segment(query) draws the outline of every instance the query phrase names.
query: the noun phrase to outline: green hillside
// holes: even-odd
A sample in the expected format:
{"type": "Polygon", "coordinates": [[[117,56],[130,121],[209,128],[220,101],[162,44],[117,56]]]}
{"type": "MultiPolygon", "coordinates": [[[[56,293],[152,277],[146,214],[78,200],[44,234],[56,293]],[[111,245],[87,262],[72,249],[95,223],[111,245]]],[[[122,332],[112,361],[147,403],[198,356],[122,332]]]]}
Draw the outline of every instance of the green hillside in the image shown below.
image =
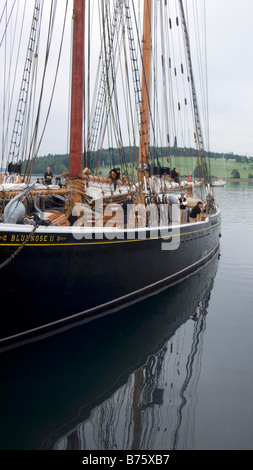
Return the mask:
{"type": "MultiPolygon", "coordinates": [[[[229,160],[217,158],[217,159],[211,157],[210,162],[211,176],[215,178],[222,177],[232,178],[233,176],[231,172],[235,169],[239,172],[241,178],[249,178],[250,173],[253,178],[253,160],[244,161],[242,162],[235,159],[229,159],[229,160]]],[[[180,170],[180,176],[188,176],[187,169],[193,173],[194,169],[198,163],[196,158],[189,159],[191,160],[191,164],[186,169],[185,160],[184,156],[179,158],[172,159],[172,167],[176,166],[175,167],[180,170]]]]}
{"type": "MultiPolygon", "coordinates": [[[[240,173],[240,178],[248,178],[253,177],[253,158],[251,158],[229,155],[225,154],[225,158],[220,158],[221,154],[216,157],[216,154],[212,154],[210,160],[211,176],[215,178],[221,177],[232,178],[233,176],[232,171],[236,170],[240,173]]],[[[64,172],[68,173],[69,161],[69,155],[50,155],[36,158],[33,170],[33,175],[41,175],[45,173],[47,167],[50,166],[54,176],[59,175],[64,172]]],[[[180,172],[180,178],[184,177],[188,178],[189,174],[193,174],[194,170],[197,165],[197,156],[171,156],[170,168],[176,167],[180,172]]],[[[103,150],[100,159],[101,166],[98,172],[98,174],[105,176],[111,168],[115,165],[121,166],[120,161],[120,156],[114,151],[103,150]]],[[[129,174],[136,173],[136,163],[129,163],[134,160],[129,154],[128,148],[126,148],[125,153],[126,161],[128,162],[129,174]]],[[[158,159],[161,166],[167,167],[168,165],[166,157],[162,158],[158,159]]],[[[123,166],[121,171],[124,171],[123,166]]]]}

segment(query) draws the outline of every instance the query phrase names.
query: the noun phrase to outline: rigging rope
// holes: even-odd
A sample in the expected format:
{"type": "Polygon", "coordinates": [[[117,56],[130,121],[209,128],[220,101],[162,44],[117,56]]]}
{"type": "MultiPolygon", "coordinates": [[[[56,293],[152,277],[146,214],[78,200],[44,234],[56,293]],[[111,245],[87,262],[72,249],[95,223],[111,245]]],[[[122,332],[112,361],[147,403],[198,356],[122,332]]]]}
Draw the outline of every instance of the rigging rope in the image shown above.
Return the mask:
{"type": "MultiPolygon", "coordinates": [[[[3,134],[2,153],[2,166],[5,158],[5,168],[11,162],[25,162],[26,166],[23,172],[28,175],[29,180],[34,163],[34,158],[38,153],[48,120],[52,104],[59,68],[67,16],[68,0],[66,0],[64,17],[60,41],[58,58],[56,62],[56,70],[54,79],[52,85],[51,93],[47,95],[49,102],[40,136],[38,135],[39,131],[39,125],[42,107],[42,100],[45,94],[45,82],[53,36],[57,4],[57,0],[52,0],[49,15],[49,22],[46,47],[45,52],[44,69],[42,75],[40,92],[36,105],[36,81],[38,69],[38,63],[40,30],[44,0],[35,0],[31,26],[26,56],[15,119],[8,157],[4,157],[5,150],[7,145],[7,140],[9,125],[11,114],[11,106],[8,113],[8,121],[3,134]],[[30,144],[28,148],[28,135],[31,131],[30,144]]],[[[9,88],[13,82],[11,101],[13,100],[14,88],[18,66],[18,61],[24,22],[25,7],[24,7],[22,22],[19,29],[20,33],[19,42],[17,48],[17,60],[14,74],[10,72],[8,83],[9,88]]],[[[3,114],[3,122],[7,113],[4,107],[3,114]]],[[[14,37],[13,39],[12,49],[14,49],[14,37]]],[[[14,11],[12,6],[12,15],[13,17],[14,11]]],[[[15,28],[15,32],[18,32],[18,28],[15,28]]],[[[19,18],[18,13],[17,9],[17,18],[19,18]]]]}
{"type": "MultiPolygon", "coordinates": [[[[14,93],[14,87],[16,79],[18,63],[18,60],[16,60],[16,64],[14,72],[12,74],[11,65],[13,61],[14,51],[15,37],[17,29],[17,23],[19,19],[19,9],[17,8],[15,21],[14,28],[14,33],[13,38],[10,38],[10,51],[9,72],[7,77],[5,73],[6,67],[6,62],[4,68],[4,92],[3,115],[3,122],[2,145],[2,156],[1,165],[2,169],[5,165],[4,162],[5,158],[5,154],[8,144],[8,131],[9,127],[12,104],[14,93]],[[5,114],[6,116],[6,130],[4,134],[5,122],[5,114]],[[10,94],[9,103],[7,104],[8,99],[7,99],[10,94]],[[13,83],[12,90],[11,89],[11,83],[13,83]]],[[[17,54],[17,58],[19,57],[23,27],[24,27],[24,21],[26,6],[26,4],[24,4],[18,44],[17,54]]],[[[6,36],[6,49],[7,47],[7,42],[8,38],[6,36]]],[[[7,9],[6,12],[7,15],[7,9]]]]}
{"type": "Polygon", "coordinates": [[[62,50],[64,36],[66,23],[67,14],[68,6],[68,0],[66,0],[65,12],[64,17],[63,26],[60,44],[59,52],[57,62],[56,71],[52,89],[49,105],[44,125],[40,139],[35,152],[34,151],[34,155],[37,155],[44,135],[49,116],[52,104],[55,88],[58,75],[59,68],[62,50]]]}
{"type": "MultiPolygon", "coordinates": [[[[32,169],[34,162],[34,158],[36,154],[35,149],[37,138],[39,121],[42,103],[42,100],[45,82],[46,72],[48,64],[50,48],[52,39],[54,22],[55,21],[56,3],[52,0],[51,3],[49,22],[48,34],[46,47],[46,51],[44,68],[43,72],[41,89],[38,104],[37,110],[37,114],[34,127],[33,129],[31,142],[30,147],[28,151],[28,161],[26,165],[25,172],[28,176],[28,181],[31,175],[32,169]]],[[[59,58],[58,61],[59,64],[59,58]]],[[[52,100],[52,94],[51,97],[52,100]]]]}
{"type": "Polygon", "coordinates": [[[14,127],[12,135],[11,142],[7,164],[14,159],[18,160],[20,152],[20,148],[23,131],[23,126],[25,119],[25,115],[27,108],[28,97],[30,82],[30,77],[32,69],[32,65],[34,56],[34,52],[36,43],[36,37],[39,18],[40,4],[40,0],[38,0],[38,3],[34,5],[33,18],[30,32],[30,36],[28,46],[25,64],[23,74],[18,104],[15,118],[14,123],[14,127]]]}
{"type": "Polygon", "coordinates": [[[201,126],[199,111],[196,92],[194,79],[192,67],[191,53],[190,49],[189,38],[186,22],[183,5],[182,0],[178,0],[179,2],[181,16],[181,20],[183,25],[185,38],[185,45],[188,59],[188,63],[190,75],[192,90],[192,95],[194,108],[195,122],[196,135],[199,149],[200,153],[200,159],[205,185],[208,180],[208,171],[206,162],[205,157],[203,152],[204,148],[203,136],[201,126]]]}
{"type": "MultiPolygon", "coordinates": [[[[16,1],[17,0],[14,0],[14,2],[6,24],[5,30],[4,30],[2,38],[0,42],[0,46],[1,48],[8,26],[8,25],[10,21],[13,11],[16,1]]],[[[4,14],[5,9],[6,7],[6,11],[7,10],[6,6],[7,8],[7,0],[4,6],[0,21],[0,23],[4,14]]]]}
{"type": "MultiPolygon", "coordinates": [[[[113,63],[112,65],[113,57],[112,53],[113,47],[113,43],[116,31],[119,15],[119,2],[117,2],[115,8],[113,16],[113,22],[111,31],[108,30],[107,34],[108,36],[108,47],[105,42],[106,40],[105,25],[109,23],[109,16],[108,14],[109,4],[108,0],[104,12],[104,7],[102,12],[103,16],[104,41],[104,45],[101,46],[101,56],[104,50],[104,61],[100,81],[98,94],[91,126],[88,137],[88,143],[87,145],[88,151],[94,151],[97,140],[99,126],[101,122],[101,115],[103,108],[103,104],[107,101],[106,90],[109,90],[109,73],[110,65],[113,69],[113,63]]],[[[104,6],[104,2],[102,2],[102,6],[104,6]]],[[[107,94],[110,96],[110,93],[107,94]]]]}

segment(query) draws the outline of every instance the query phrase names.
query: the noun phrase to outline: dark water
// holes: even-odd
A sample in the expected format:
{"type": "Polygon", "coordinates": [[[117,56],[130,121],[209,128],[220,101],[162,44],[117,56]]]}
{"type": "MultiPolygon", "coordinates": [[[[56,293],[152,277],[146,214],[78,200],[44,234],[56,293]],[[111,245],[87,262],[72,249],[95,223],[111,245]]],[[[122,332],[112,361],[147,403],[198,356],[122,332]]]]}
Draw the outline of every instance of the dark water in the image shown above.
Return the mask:
{"type": "Polygon", "coordinates": [[[253,393],[252,339],[253,323],[252,299],[253,258],[252,241],[253,228],[252,207],[253,186],[247,183],[231,184],[224,189],[215,189],[222,211],[223,222],[220,260],[218,255],[201,270],[182,283],[110,317],[4,354],[0,355],[1,377],[0,397],[1,409],[0,449],[16,449],[135,450],[184,450],[253,449],[253,410],[251,404],[253,393]]]}

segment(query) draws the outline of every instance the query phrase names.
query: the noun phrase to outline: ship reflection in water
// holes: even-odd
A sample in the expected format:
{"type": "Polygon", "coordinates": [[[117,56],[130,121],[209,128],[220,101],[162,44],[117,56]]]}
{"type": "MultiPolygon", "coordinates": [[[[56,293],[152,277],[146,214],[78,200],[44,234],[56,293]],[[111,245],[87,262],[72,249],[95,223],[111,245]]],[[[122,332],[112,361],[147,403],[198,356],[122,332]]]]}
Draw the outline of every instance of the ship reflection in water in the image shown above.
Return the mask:
{"type": "MultiPolygon", "coordinates": [[[[130,450],[194,448],[194,419],[197,400],[197,388],[200,371],[204,337],[209,301],[217,266],[218,255],[209,264],[193,276],[158,297],[143,304],[140,309],[151,310],[159,305],[159,312],[156,317],[151,315],[140,327],[137,332],[133,329],[132,336],[127,338],[125,356],[118,366],[122,368],[122,376],[119,373],[107,399],[102,398],[103,390],[101,390],[101,402],[92,407],[85,405],[89,415],[69,431],[53,443],[53,449],[107,450],[130,450]],[[142,365],[130,373],[125,383],[120,384],[122,378],[127,375],[127,364],[131,367],[129,355],[142,365]]],[[[100,372],[107,374],[109,365],[100,372]]],[[[113,363],[111,369],[115,368],[113,363]]]]}
{"type": "Polygon", "coordinates": [[[112,315],[24,347],[2,355],[3,386],[1,392],[4,397],[5,408],[1,414],[3,435],[0,440],[3,449],[144,450],[194,449],[194,431],[198,381],[200,375],[204,336],[210,297],[218,265],[219,252],[214,258],[196,273],[187,279],[155,296],[149,298],[112,315]]]}

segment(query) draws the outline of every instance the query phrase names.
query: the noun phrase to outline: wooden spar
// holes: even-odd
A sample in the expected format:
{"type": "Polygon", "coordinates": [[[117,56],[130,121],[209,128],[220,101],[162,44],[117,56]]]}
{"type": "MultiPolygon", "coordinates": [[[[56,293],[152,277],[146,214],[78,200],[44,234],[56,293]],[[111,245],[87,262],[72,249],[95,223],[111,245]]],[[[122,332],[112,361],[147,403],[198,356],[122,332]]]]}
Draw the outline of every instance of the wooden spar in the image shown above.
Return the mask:
{"type": "Polygon", "coordinates": [[[73,33],[72,83],[71,115],[70,144],[70,162],[69,175],[73,178],[80,176],[82,169],[83,130],[83,113],[84,91],[84,40],[85,18],[85,0],[74,0],[73,23],[74,21],[73,33]]]}
{"type": "Polygon", "coordinates": [[[139,159],[139,164],[141,172],[139,174],[139,179],[143,181],[144,172],[143,171],[148,162],[149,146],[149,99],[150,77],[150,67],[151,45],[151,20],[152,4],[152,0],[144,0],[144,9],[143,32],[143,59],[142,82],[142,92],[141,113],[140,136],[139,159]]]}

